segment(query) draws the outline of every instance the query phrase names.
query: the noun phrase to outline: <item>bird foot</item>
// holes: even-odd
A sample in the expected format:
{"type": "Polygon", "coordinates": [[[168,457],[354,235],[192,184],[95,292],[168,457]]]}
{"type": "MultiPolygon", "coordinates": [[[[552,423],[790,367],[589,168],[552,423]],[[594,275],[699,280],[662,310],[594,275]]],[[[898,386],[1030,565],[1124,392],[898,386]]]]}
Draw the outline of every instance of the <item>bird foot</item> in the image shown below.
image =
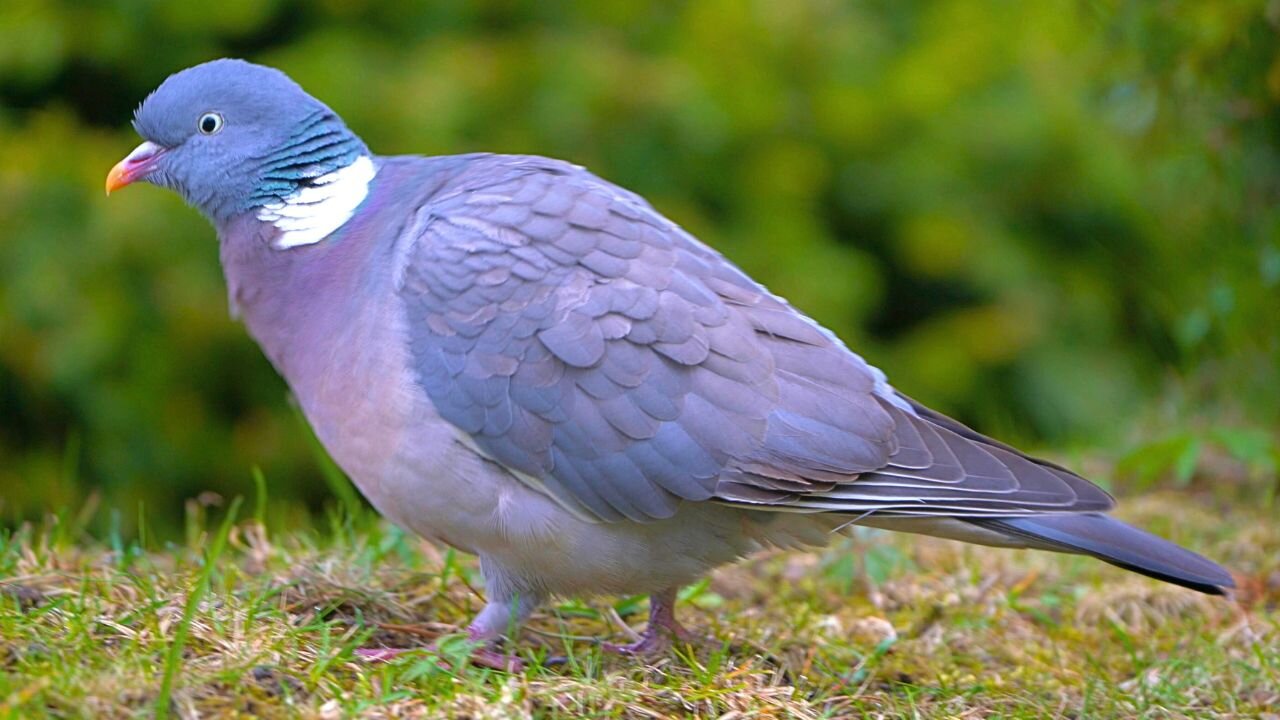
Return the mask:
{"type": "Polygon", "coordinates": [[[669,588],[650,596],[650,609],[648,625],[637,641],[629,644],[602,643],[602,648],[606,651],[632,656],[649,656],[663,653],[671,647],[673,640],[692,645],[701,645],[705,643],[705,639],[690,631],[678,622],[675,616],[676,588],[669,588]]]}
{"type": "Polygon", "coordinates": [[[619,643],[605,642],[601,643],[601,648],[606,652],[627,656],[656,656],[665,653],[672,645],[670,638],[661,634],[653,634],[645,633],[640,639],[632,643],[619,643]]]}
{"type": "MultiPolygon", "coordinates": [[[[523,661],[513,655],[506,654],[484,646],[473,649],[469,656],[469,660],[473,665],[513,673],[523,672],[525,666],[523,661]]],[[[380,663],[389,662],[403,655],[427,648],[358,648],[353,652],[356,656],[369,663],[380,663]]]]}
{"type": "Polygon", "coordinates": [[[414,652],[420,648],[356,648],[353,653],[357,657],[369,663],[380,663],[389,662],[397,658],[402,655],[414,652]]]}
{"type": "Polygon", "coordinates": [[[469,658],[471,663],[478,666],[511,673],[520,673],[526,668],[523,661],[513,655],[497,651],[490,648],[478,648],[473,650],[469,658]]]}
{"type": "Polygon", "coordinates": [[[675,641],[691,645],[702,645],[706,640],[673,620],[657,623],[651,621],[638,640],[632,643],[624,644],[605,642],[600,644],[604,651],[629,656],[655,656],[667,652],[675,641]]]}

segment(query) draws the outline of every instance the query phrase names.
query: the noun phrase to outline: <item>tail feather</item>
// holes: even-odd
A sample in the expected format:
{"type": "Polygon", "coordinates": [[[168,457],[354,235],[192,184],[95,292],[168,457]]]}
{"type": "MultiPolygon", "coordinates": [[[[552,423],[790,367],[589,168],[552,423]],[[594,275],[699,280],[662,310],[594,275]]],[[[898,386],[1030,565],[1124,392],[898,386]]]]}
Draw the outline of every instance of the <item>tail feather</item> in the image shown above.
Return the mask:
{"type": "Polygon", "coordinates": [[[1225,595],[1235,584],[1230,574],[1221,566],[1173,543],[1105,515],[1087,513],[1083,514],[1054,514],[1020,517],[965,519],[973,524],[1026,541],[1031,545],[1072,553],[1089,555],[1128,570],[1208,594],[1225,595]]]}

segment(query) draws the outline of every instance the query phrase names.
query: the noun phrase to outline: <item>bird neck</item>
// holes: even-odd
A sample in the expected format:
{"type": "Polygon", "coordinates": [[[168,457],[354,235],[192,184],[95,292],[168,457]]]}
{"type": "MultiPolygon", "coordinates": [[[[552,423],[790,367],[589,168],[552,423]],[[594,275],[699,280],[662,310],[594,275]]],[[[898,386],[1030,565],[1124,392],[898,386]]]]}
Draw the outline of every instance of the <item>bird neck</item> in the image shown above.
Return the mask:
{"type": "Polygon", "coordinates": [[[343,124],[339,118],[326,108],[318,111],[303,122],[289,139],[261,161],[258,181],[245,209],[253,212],[259,221],[273,225],[279,232],[272,243],[278,250],[314,244],[326,238],[349,220],[368,194],[370,184],[377,173],[377,166],[363,142],[343,124]]]}

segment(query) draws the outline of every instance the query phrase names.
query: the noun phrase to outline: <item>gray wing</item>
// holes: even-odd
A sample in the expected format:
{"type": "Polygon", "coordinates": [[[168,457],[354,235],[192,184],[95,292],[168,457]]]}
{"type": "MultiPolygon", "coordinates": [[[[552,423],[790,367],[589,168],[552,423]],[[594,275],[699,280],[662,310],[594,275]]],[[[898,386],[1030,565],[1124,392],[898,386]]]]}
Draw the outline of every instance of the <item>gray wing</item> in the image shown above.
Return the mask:
{"type": "Polygon", "coordinates": [[[670,517],[681,502],[711,500],[789,510],[912,515],[1001,515],[1106,509],[1112,502],[1100,489],[1064,471],[921,413],[891,389],[882,375],[825,331],[631,194],[568,164],[540,158],[491,156],[478,161],[423,207],[408,230],[398,288],[405,306],[416,378],[441,414],[486,455],[590,518],[639,521],[670,517]]]}

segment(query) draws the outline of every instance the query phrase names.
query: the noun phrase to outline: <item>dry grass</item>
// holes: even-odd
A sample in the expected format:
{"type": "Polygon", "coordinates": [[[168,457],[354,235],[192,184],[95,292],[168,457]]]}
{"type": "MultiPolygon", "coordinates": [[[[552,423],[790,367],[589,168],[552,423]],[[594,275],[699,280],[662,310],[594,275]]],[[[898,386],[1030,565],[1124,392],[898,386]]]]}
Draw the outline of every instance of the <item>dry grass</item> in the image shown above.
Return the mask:
{"type": "Polygon", "coordinates": [[[709,582],[685,592],[684,620],[710,635],[712,643],[645,664],[601,654],[591,638],[622,638],[616,618],[643,623],[644,601],[633,598],[564,603],[537,616],[519,639],[531,669],[514,676],[456,662],[467,650],[457,631],[481,605],[473,561],[443,553],[366,517],[311,532],[268,535],[258,520],[233,527],[226,552],[212,560],[208,591],[184,611],[202,573],[200,552],[211,544],[198,519],[185,546],[157,549],[69,540],[63,524],[0,535],[0,712],[16,717],[149,717],[156,714],[167,657],[185,616],[190,634],[173,658],[174,691],[163,710],[176,717],[722,717],[1265,717],[1280,718],[1280,532],[1274,510],[1208,507],[1188,495],[1129,498],[1125,515],[1242,570],[1241,603],[1218,600],[1137,577],[1084,558],[982,549],[914,537],[867,533],[823,552],[768,555],[718,572],[709,582]],[[380,666],[360,662],[351,652],[362,645],[424,645],[439,637],[439,646],[380,666]],[[556,654],[568,659],[549,668],[539,662],[556,654]]]}

